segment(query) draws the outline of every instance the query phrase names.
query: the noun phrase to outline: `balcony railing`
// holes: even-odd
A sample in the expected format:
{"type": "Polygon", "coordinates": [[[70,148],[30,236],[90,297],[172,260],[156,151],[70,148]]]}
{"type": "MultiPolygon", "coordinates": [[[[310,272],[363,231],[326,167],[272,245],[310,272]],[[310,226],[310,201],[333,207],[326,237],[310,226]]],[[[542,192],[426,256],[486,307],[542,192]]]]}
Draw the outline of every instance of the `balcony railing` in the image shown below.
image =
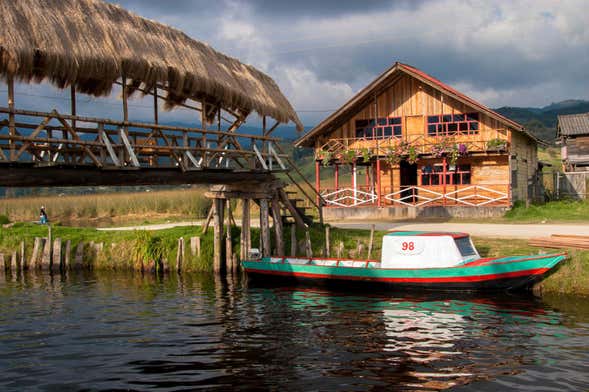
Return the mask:
{"type": "Polygon", "coordinates": [[[447,149],[445,153],[449,153],[452,148],[460,148],[466,153],[472,153],[506,151],[510,145],[504,136],[494,139],[484,138],[480,135],[428,136],[417,136],[380,138],[331,138],[316,151],[316,159],[324,159],[323,154],[327,153],[329,158],[335,160],[345,160],[347,154],[351,151],[354,157],[360,157],[366,152],[371,156],[386,156],[390,154],[407,155],[409,149],[413,149],[412,153],[421,156],[434,156],[444,153],[443,149],[447,149]]]}

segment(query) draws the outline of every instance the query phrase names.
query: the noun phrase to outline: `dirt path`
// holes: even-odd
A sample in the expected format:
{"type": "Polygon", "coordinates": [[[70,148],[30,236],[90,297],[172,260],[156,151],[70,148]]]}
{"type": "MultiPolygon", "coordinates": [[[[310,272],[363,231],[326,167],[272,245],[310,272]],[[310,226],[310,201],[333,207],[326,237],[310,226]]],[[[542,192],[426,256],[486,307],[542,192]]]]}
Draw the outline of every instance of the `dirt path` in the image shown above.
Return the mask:
{"type": "Polygon", "coordinates": [[[370,229],[371,224],[375,224],[377,230],[405,230],[450,231],[466,232],[474,236],[502,238],[518,238],[545,237],[551,234],[562,234],[589,235],[589,223],[573,224],[489,224],[467,223],[422,223],[400,222],[331,222],[332,226],[340,228],[370,229]]]}

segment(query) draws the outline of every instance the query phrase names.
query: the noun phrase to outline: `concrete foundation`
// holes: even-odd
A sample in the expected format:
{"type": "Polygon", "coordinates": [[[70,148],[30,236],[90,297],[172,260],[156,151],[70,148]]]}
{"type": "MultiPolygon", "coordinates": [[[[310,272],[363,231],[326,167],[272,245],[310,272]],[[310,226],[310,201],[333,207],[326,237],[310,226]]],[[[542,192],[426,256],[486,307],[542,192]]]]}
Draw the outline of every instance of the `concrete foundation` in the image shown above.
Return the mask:
{"type": "Polygon", "coordinates": [[[430,218],[485,218],[500,217],[510,208],[506,206],[498,207],[492,207],[444,206],[420,207],[377,207],[367,206],[365,207],[323,207],[323,213],[324,219],[328,221],[355,220],[396,220],[407,219],[430,218]]]}

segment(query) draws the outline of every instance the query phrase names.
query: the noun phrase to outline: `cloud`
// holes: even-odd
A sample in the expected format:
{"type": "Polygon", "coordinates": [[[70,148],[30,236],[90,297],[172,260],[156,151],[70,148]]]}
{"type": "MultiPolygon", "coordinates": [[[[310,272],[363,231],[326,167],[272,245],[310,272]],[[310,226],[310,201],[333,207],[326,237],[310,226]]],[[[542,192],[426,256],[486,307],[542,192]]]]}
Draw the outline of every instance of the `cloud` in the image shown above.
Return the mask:
{"type": "Polygon", "coordinates": [[[490,106],[542,106],[551,102],[569,98],[588,99],[589,83],[589,18],[584,0],[522,0],[508,1],[457,0],[413,1],[300,0],[295,2],[263,0],[221,0],[213,2],[202,0],[178,0],[171,2],[156,0],[111,0],[140,15],[169,24],[225,53],[257,67],[273,77],[300,114],[304,124],[312,125],[327,115],[306,110],[335,109],[396,61],[401,61],[417,67],[490,106]]]}

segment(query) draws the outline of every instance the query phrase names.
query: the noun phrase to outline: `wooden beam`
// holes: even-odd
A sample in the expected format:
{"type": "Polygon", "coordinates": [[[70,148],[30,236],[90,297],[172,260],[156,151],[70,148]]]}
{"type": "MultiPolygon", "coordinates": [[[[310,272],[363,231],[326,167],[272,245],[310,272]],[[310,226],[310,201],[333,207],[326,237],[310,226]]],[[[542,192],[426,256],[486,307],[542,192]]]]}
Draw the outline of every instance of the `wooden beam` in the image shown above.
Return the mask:
{"type": "Polygon", "coordinates": [[[213,265],[213,269],[216,274],[220,274],[223,270],[223,226],[224,218],[223,220],[224,210],[224,200],[219,198],[215,198],[213,203],[214,207],[213,217],[214,231],[214,246],[213,265]]]}
{"type": "MultiPolygon", "coordinates": [[[[14,112],[15,108],[14,95],[14,81],[13,77],[10,73],[7,77],[8,99],[9,121],[9,132],[10,136],[16,136],[15,120],[15,116],[14,112]]],[[[10,156],[10,161],[15,160],[15,150],[16,146],[13,140],[9,140],[10,156]]]]}
{"type": "MultiPolygon", "coordinates": [[[[71,111],[71,115],[75,117],[77,115],[76,102],[76,95],[75,86],[72,84],[70,87],[70,91],[71,111]]],[[[76,130],[76,120],[74,117],[71,121],[71,125],[72,129],[76,130]]],[[[63,138],[66,139],[67,137],[67,133],[63,131],[63,138]]]]}
{"type": "Polygon", "coordinates": [[[261,251],[263,257],[269,257],[271,253],[270,233],[269,222],[269,212],[268,199],[260,199],[259,203],[260,205],[260,231],[262,248],[261,251]]]}
{"type": "Polygon", "coordinates": [[[153,100],[154,102],[154,122],[155,124],[159,124],[158,102],[157,86],[158,85],[154,86],[153,100]]]}
{"type": "Polygon", "coordinates": [[[226,272],[231,273],[238,268],[233,265],[233,252],[232,235],[231,231],[232,227],[231,220],[232,222],[231,199],[226,199],[227,218],[226,219],[226,235],[225,260],[226,272]]]}
{"type": "Polygon", "coordinates": [[[128,104],[127,100],[128,96],[127,95],[128,93],[127,88],[126,77],[124,74],[122,77],[122,91],[123,111],[123,119],[124,123],[128,122],[128,104]]]}
{"type": "Polygon", "coordinates": [[[283,235],[283,227],[282,218],[280,210],[279,199],[276,197],[272,199],[272,213],[274,225],[275,234],[276,242],[276,254],[279,258],[285,256],[284,240],[283,235]]]}

